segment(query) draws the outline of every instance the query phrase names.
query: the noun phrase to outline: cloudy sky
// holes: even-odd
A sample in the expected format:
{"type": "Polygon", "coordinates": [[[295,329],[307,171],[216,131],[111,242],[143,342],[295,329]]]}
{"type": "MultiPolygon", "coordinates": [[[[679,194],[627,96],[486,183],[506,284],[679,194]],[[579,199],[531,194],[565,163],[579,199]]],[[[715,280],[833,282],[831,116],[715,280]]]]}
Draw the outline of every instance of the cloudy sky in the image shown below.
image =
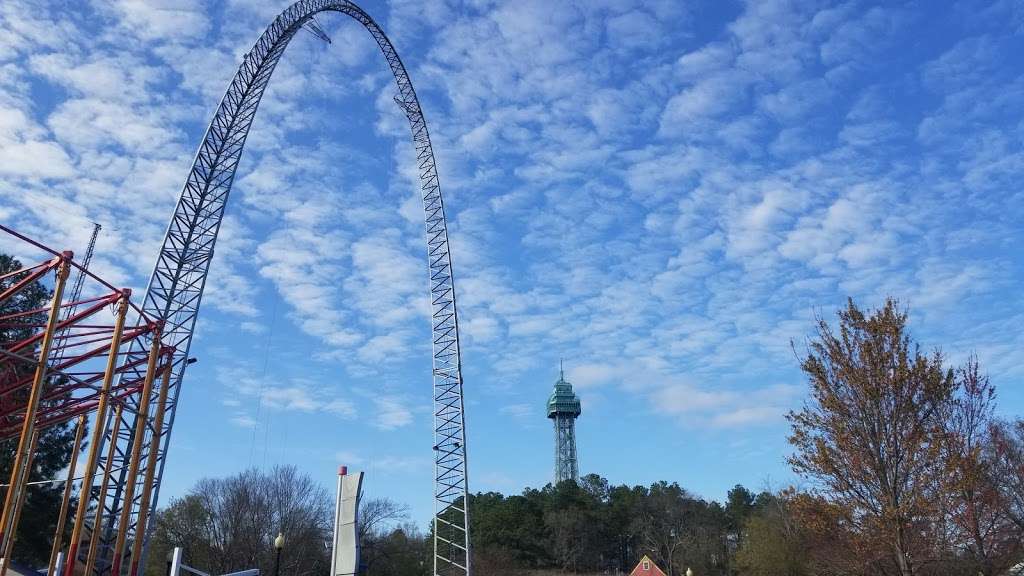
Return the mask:
{"type": "MultiPolygon", "coordinates": [[[[584,405],[578,428],[581,468],[622,484],[672,480],[707,498],[720,498],[736,482],[757,488],[788,483],[785,411],[799,405],[805,390],[791,342],[799,352],[817,314],[830,317],[849,295],[869,307],[891,294],[911,305],[914,336],[958,361],[974,350],[999,387],[1002,414],[1024,412],[1024,300],[1020,295],[1024,209],[1024,7],[1017,1],[908,2],[730,1],[435,2],[374,0],[363,5],[385,28],[408,66],[432,131],[450,223],[463,342],[472,489],[514,492],[550,481],[553,432],[542,411],[561,357],[584,405]]],[[[250,135],[214,261],[192,354],[200,359],[186,377],[163,496],[179,496],[199,477],[282,463],[295,463],[330,486],[339,463],[367,470],[367,492],[410,503],[417,521],[430,516],[432,446],[425,248],[412,148],[386,65],[367,33],[340,14],[319,17],[333,44],[300,32],[275,73],[250,135]]],[[[59,249],[84,251],[93,220],[103,225],[93,269],[118,284],[142,290],[196,146],[241,57],[287,1],[120,0],[77,3],[7,0],[0,4],[0,221],[59,249]]],[[[4,239],[0,249],[39,258],[4,239]]]]}

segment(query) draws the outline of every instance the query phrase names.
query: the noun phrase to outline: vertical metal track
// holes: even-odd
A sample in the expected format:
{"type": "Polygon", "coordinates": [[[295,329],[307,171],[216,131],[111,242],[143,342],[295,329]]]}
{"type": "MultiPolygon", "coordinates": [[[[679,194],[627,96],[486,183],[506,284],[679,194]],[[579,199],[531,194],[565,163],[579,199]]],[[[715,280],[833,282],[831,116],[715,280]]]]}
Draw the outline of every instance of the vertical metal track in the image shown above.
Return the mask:
{"type": "MultiPolygon", "coordinates": [[[[368,14],[351,2],[335,0],[302,0],[294,3],[277,17],[248,52],[226,92],[205,135],[169,225],[143,304],[144,312],[164,322],[163,344],[174,348],[166,420],[158,431],[147,425],[143,453],[147,453],[158,435],[158,471],[152,486],[151,510],[155,510],[191,341],[221,221],[244,144],[262,96],[275,67],[292,37],[316,14],[327,11],[341,12],[360,22],[377,42],[394,76],[398,91],[395,100],[409,120],[417,160],[425,217],[432,322],[435,480],[435,575],[466,575],[471,572],[467,501],[466,447],[463,408],[461,367],[454,288],[446,222],[434,155],[422,111],[405,67],[387,36],[368,14]]],[[[118,487],[103,513],[111,530],[104,531],[104,548],[94,572],[102,575],[110,571],[113,530],[123,507],[131,507],[128,531],[129,541],[136,538],[140,488],[131,502],[125,502],[123,489],[135,424],[125,421],[118,436],[105,439],[116,443],[115,456],[102,464],[119,475],[118,487]]],[[[128,362],[146,354],[146,342],[133,346],[128,362]]],[[[124,410],[124,419],[135,419],[135,410],[124,410]]]]}

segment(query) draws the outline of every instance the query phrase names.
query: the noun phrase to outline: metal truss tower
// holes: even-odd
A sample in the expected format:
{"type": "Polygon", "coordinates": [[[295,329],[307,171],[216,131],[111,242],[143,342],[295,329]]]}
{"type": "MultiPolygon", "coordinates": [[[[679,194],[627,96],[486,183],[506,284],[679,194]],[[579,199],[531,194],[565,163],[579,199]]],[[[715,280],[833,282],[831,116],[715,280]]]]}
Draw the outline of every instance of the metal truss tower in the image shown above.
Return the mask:
{"type": "MultiPolygon", "coordinates": [[[[78,272],[71,292],[70,301],[72,304],[65,309],[61,320],[65,323],[73,315],[77,307],[74,303],[80,299],[86,276],[86,272],[93,256],[99,233],[102,227],[99,223],[94,222],[92,231],[85,255],[82,261],[81,268],[78,272]]],[[[58,346],[52,364],[59,365],[67,351],[66,347],[58,346]]],[[[58,342],[66,339],[68,330],[62,330],[57,337],[58,342]]]]}
{"type": "MultiPolygon", "coordinates": [[[[201,144],[168,227],[142,306],[147,314],[164,322],[162,341],[174,350],[166,420],[158,430],[146,426],[144,452],[157,440],[158,470],[152,484],[153,494],[150,509],[155,510],[190,345],[221,221],[245,141],[263,94],[277,63],[294,35],[304,27],[323,39],[324,35],[314,19],[319,12],[339,12],[359,21],[374,38],[393,74],[397,87],[396,102],[410,123],[424,205],[432,323],[435,481],[434,574],[442,576],[471,574],[467,500],[467,473],[460,351],[449,242],[435,159],[423,113],[407,72],[393,45],[376,22],[358,6],[345,0],[299,0],[282,12],[268,27],[242,61],[219,106],[201,144]]],[[[125,489],[124,475],[130,460],[129,448],[133,442],[135,412],[130,405],[123,413],[120,433],[105,440],[116,442],[114,456],[102,464],[120,478],[114,495],[102,512],[105,526],[113,528],[122,517],[127,518],[129,541],[135,539],[142,489],[125,489]]],[[[109,553],[99,553],[96,574],[111,572],[113,561],[109,553]]],[[[146,346],[133,346],[128,363],[146,354],[146,346]]],[[[142,564],[143,558],[119,560],[119,566],[142,564]]],[[[112,538],[110,530],[104,533],[107,551],[112,538]]]]}
{"type": "Polygon", "coordinates": [[[553,420],[555,437],[555,469],[554,480],[555,484],[568,480],[577,482],[579,477],[575,431],[575,420],[581,413],[581,403],[573,391],[571,384],[564,379],[564,371],[560,369],[560,376],[547,403],[547,417],[553,420]]]}

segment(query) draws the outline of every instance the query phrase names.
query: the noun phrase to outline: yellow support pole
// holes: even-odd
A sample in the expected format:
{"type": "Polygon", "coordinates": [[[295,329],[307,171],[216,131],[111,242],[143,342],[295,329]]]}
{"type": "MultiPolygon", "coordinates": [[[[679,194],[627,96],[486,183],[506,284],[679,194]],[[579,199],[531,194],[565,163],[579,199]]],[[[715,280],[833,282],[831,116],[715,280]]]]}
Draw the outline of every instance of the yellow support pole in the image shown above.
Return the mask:
{"type": "Polygon", "coordinates": [[[74,482],[75,471],[86,424],[86,415],[80,415],[77,420],[76,433],[69,464],[67,476],[65,483],[62,501],[47,571],[47,575],[53,576],[58,555],[63,544],[63,538],[69,505],[74,482]]]}
{"type": "Polygon", "coordinates": [[[73,576],[76,564],[81,535],[93,483],[94,483],[98,457],[98,448],[106,428],[105,418],[111,384],[117,367],[118,357],[131,290],[124,289],[118,301],[117,314],[97,409],[96,416],[91,435],[88,455],[83,476],[83,482],[69,546],[68,555],[65,564],[65,576],[73,576]]]}
{"type": "Polygon", "coordinates": [[[172,357],[168,354],[168,363],[163,372],[157,407],[154,418],[153,433],[149,452],[142,493],[140,499],[139,516],[136,525],[135,538],[132,548],[129,576],[136,576],[139,568],[138,564],[142,551],[146,535],[153,480],[155,476],[160,446],[160,441],[170,382],[173,369],[171,362],[172,357]]]}
{"type": "Polygon", "coordinates": [[[154,379],[160,352],[160,341],[161,331],[158,325],[152,333],[152,344],[147,366],[147,370],[135,420],[134,438],[124,493],[122,510],[118,520],[111,575],[120,576],[121,560],[124,549],[126,535],[131,513],[135,486],[138,478],[140,455],[145,435],[154,379]]]}
{"type": "Polygon", "coordinates": [[[35,431],[35,421],[48,370],[50,352],[56,326],[58,322],[63,293],[69,275],[72,252],[64,252],[58,259],[56,278],[47,321],[40,348],[33,382],[25,413],[24,420],[17,450],[12,468],[10,481],[0,519],[0,553],[3,557],[3,563],[0,567],[0,576],[4,576],[8,565],[10,545],[17,527],[17,523],[14,512],[28,477],[26,462],[31,457],[32,441],[35,431]]]}
{"type": "Polygon", "coordinates": [[[106,497],[112,473],[111,467],[116,453],[117,439],[120,429],[123,404],[118,403],[116,407],[111,433],[106,463],[102,477],[95,516],[90,537],[90,541],[84,573],[86,576],[90,574],[94,565],[100,537],[103,527],[103,514],[106,497]]]}
{"type": "MultiPolygon", "coordinates": [[[[26,486],[18,500],[14,514],[14,520],[13,525],[16,529],[19,523],[21,515],[27,495],[28,490],[26,486]]],[[[29,479],[34,460],[35,452],[34,448],[38,445],[39,433],[38,430],[33,433],[32,444],[33,450],[29,455],[27,465],[26,484],[29,479]]],[[[9,542],[7,553],[4,558],[13,557],[13,552],[17,539],[17,533],[14,532],[9,542]]],[[[6,561],[4,566],[0,567],[0,573],[6,573],[6,561]]]]}

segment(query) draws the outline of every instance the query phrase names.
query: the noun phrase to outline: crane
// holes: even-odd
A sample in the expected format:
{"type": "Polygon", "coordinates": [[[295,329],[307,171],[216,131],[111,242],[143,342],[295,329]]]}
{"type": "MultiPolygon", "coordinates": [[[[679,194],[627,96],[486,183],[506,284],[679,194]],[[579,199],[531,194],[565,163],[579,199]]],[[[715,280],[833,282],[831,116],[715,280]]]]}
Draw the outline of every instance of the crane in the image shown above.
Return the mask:
{"type": "MultiPolygon", "coordinates": [[[[69,304],[63,312],[60,322],[63,323],[73,315],[77,307],[76,303],[80,300],[87,270],[95,249],[95,245],[102,226],[98,222],[93,222],[93,229],[89,243],[70,294],[69,304]]],[[[57,344],[53,349],[51,360],[51,366],[58,366],[64,359],[66,347],[65,342],[69,335],[67,327],[55,337],[57,344]]]]}

